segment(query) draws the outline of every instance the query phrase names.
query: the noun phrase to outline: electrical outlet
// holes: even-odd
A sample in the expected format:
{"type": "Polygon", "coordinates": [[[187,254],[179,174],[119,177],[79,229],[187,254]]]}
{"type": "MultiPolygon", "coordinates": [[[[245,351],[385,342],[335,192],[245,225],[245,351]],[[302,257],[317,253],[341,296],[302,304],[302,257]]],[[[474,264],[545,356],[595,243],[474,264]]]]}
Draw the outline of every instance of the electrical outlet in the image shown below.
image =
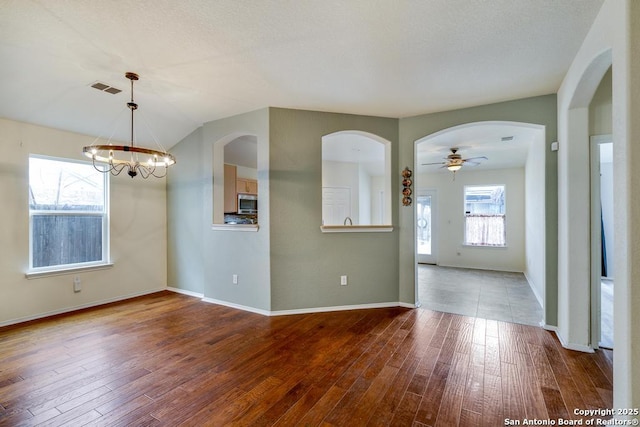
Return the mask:
{"type": "Polygon", "coordinates": [[[238,276],[237,274],[233,274],[232,277],[232,283],[234,284],[238,284],[238,276]]]}
{"type": "Polygon", "coordinates": [[[341,278],[341,282],[339,283],[343,286],[346,286],[348,284],[347,275],[342,275],[341,278]]]}
{"type": "Polygon", "coordinates": [[[81,291],[81,279],[77,276],[75,276],[73,282],[73,289],[76,293],[81,291]]]}

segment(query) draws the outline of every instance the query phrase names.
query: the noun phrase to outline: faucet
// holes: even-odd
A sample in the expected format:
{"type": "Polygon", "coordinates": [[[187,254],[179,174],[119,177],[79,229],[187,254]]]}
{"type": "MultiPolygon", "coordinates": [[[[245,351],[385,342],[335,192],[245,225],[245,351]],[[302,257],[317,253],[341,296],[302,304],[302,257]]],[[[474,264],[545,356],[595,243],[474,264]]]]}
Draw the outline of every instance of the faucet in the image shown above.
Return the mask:
{"type": "Polygon", "coordinates": [[[353,225],[352,220],[351,218],[347,216],[342,224],[346,226],[347,224],[347,220],[351,226],[353,225]]]}

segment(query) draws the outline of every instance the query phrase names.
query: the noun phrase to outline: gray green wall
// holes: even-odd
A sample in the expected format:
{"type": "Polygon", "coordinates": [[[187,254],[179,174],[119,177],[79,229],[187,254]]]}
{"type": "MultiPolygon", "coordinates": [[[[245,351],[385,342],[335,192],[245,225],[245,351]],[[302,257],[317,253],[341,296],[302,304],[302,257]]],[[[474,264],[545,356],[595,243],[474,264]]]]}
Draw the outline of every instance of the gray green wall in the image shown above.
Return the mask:
{"type": "Polygon", "coordinates": [[[179,161],[168,178],[167,190],[169,227],[168,237],[169,259],[168,286],[203,294],[206,299],[217,301],[246,308],[268,311],[270,307],[269,240],[268,153],[269,140],[268,131],[268,108],[207,123],[171,149],[179,161]],[[256,135],[258,143],[258,186],[261,197],[260,206],[266,209],[260,216],[260,229],[256,232],[245,232],[213,230],[213,178],[214,144],[232,135],[248,135],[256,135]],[[238,274],[238,284],[232,284],[232,274],[238,274]]]}
{"type": "Polygon", "coordinates": [[[205,261],[203,247],[204,240],[203,229],[205,225],[203,220],[204,208],[203,202],[204,198],[205,181],[203,170],[202,153],[203,149],[202,128],[198,128],[170,150],[178,160],[167,175],[167,208],[168,226],[167,230],[168,264],[167,285],[187,291],[204,294],[204,269],[205,261]]]}
{"type": "Polygon", "coordinates": [[[612,120],[612,68],[609,69],[602,79],[589,105],[589,136],[600,135],[611,135],[613,127],[612,120]]]}
{"type": "Polygon", "coordinates": [[[398,159],[398,119],[274,108],[270,108],[270,127],[271,258],[271,291],[272,311],[282,310],[375,303],[398,302],[398,211],[400,203],[397,161],[392,161],[392,214],[394,231],[381,233],[322,233],[320,229],[322,219],[322,161],[321,140],[323,136],[337,131],[354,130],[369,132],[392,142],[392,159],[398,159]],[[340,286],[340,275],[347,275],[350,283],[346,286],[340,286]]]}
{"type": "MultiPolygon", "coordinates": [[[[557,140],[557,108],[555,95],[542,96],[463,109],[400,119],[399,126],[400,145],[398,165],[414,167],[414,148],[416,140],[439,131],[463,124],[486,121],[508,121],[537,124],[546,126],[546,225],[546,269],[545,320],[548,325],[557,325],[557,160],[556,152],[549,151],[549,144],[557,140]]],[[[413,209],[400,209],[400,247],[399,282],[400,302],[411,303],[415,302],[415,275],[413,215],[413,209]]]]}
{"type": "MultiPolygon", "coordinates": [[[[205,261],[205,297],[251,308],[268,311],[271,305],[270,298],[269,245],[269,169],[268,158],[269,146],[269,111],[267,108],[207,123],[203,127],[203,150],[204,172],[207,185],[204,197],[205,206],[204,219],[206,238],[204,243],[205,261]],[[254,135],[257,139],[257,169],[259,201],[259,219],[260,227],[258,232],[211,231],[213,217],[213,181],[214,144],[229,137],[229,135],[254,135]],[[232,274],[238,274],[238,284],[232,284],[232,274]]],[[[224,156],[222,148],[217,154],[224,156]]]]}
{"type": "Polygon", "coordinates": [[[486,121],[508,121],[538,124],[546,127],[546,275],[546,323],[552,326],[557,323],[557,155],[547,148],[557,138],[556,95],[545,96],[400,119],[275,108],[270,108],[208,123],[171,149],[179,160],[168,181],[169,255],[169,286],[204,294],[205,298],[265,311],[280,311],[342,306],[399,302],[409,304],[415,303],[415,268],[413,208],[400,206],[399,171],[406,166],[414,169],[414,145],[416,140],[444,129],[467,123],[486,121]],[[367,132],[389,140],[392,145],[392,232],[340,233],[321,233],[322,199],[322,136],[347,129],[367,132]],[[260,207],[260,228],[258,232],[236,232],[212,230],[214,143],[237,134],[252,134],[258,137],[258,172],[260,207]],[[341,287],[339,278],[348,275],[349,284],[341,287]],[[231,283],[231,274],[239,274],[238,286],[231,283]]]}

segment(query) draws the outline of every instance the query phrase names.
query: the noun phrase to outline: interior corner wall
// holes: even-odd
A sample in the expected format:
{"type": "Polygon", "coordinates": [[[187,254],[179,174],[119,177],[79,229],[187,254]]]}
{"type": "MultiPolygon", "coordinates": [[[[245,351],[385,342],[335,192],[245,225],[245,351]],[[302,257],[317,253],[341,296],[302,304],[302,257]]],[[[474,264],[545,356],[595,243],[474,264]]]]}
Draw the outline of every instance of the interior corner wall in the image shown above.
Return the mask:
{"type": "MultiPolygon", "coordinates": [[[[557,307],[557,295],[550,296],[553,302],[549,302],[546,293],[545,259],[546,243],[544,234],[538,231],[547,228],[547,219],[545,213],[545,205],[546,189],[538,184],[545,181],[545,162],[546,152],[549,148],[545,141],[544,131],[540,130],[535,132],[533,139],[529,147],[525,168],[525,247],[526,263],[524,273],[531,288],[542,307],[550,303],[557,307]]],[[[547,325],[547,318],[542,321],[547,325]]],[[[556,241],[551,243],[555,245],[556,241]]]]}
{"type": "Polygon", "coordinates": [[[176,288],[202,293],[206,300],[259,312],[270,310],[270,267],[269,238],[270,234],[269,195],[269,146],[268,123],[269,112],[267,108],[206,123],[198,130],[175,146],[172,151],[184,166],[173,173],[169,185],[169,221],[171,230],[170,275],[176,288]],[[214,189],[224,187],[214,185],[214,177],[224,173],[214,174],[214,165],[223,165],[223,148],[220,144],[233,135],[254,135],[257,139],[257,171],[259,206],[259,231],[236,231],[213,229],[214,189]],[[232,275],[237,275],[237,284],[233,284],[232,275]]]}
{"type": "Polygon", "coordinates": [[[25,275],[29,265],[29,248],[28,169],[29,155],[33,154],[79,160],[87,160],[82,154],[82,146],[92,144],[94,137],[0,118],[0,147],[5,154],[0,161],[0,189],[4,202],[0,217],[0,325],[9,324],[114,301],[165,289],[167,281],[166,255],[167,251],[167,232],[165,179],[132,179],[125,174],[110,178],[110,251],[114,266],[106,269],[77,272],[27,279],[25,275]],[[82,292],[73,293],[73,281],[76,276],[81,280],[82,292]]]}
{"type": "Polygon", "coordinates": [[[177,161],[167,176],[167,207],[168,227],[167,231],[168,241],[168,286],[197,294],[204,294],[204,267],[206,260],[203,248],[205,234],[202,229],[204,222],[205,179],[203,172],[203,144],[202,127],[199,127],[171,149],[172,154],[176,157],[177,161]]]}
{"type": "Polygon", "coordinates": [[[393,232],[337,233],[321,233],[322,219],[322,137],[335,132],[353,130],[371,133],[390,141],[392,159],[397,159],[398,139],[398,119],[275,108],[269,108],[270,138],[271,291],[272,311],[398,302],[398,210],[400,205],[398,167],[394,160],[392,170],[392,217],[394,228],[393,232]],[[341,275],[348,275],[348,286],[340,286],[341,275]]]}
{"type": "Polygon", "coordinates": [[[611,135],[613,126],[612,119],[612,69],[610,68],[602,79],[589,105],[589,136],[602,135],[611,135]]]}
{"type": "MultiPolygon", "coordinates": [[[[612,162],[601,162],[601,202],[603,230],[606,259],[606,267],[607,277],[613,279],[615,269],[614,264],[615,254],[613,234],[614,227],[613,220],[613,182],[612,182],[614,167],[612,162]]],[[[589,105],[589,133],[590,137],[596,136],[601,137],[606,135],[611,136],[613,127],[612,118],[612,70],[610,67],[603,77],[589,105]]]]}
{"type": "MultiPolygon", "coordinates": [[[[557,109],[556,94],[518,100],[400,119],[399,130],[400,137],[399,164],[414,168],[415,141],[439,131],[463,124],[486,121],[510,121],[543,125],[545,129],[545,209],[546,223],[544,232],[545,236],[545,318],[548,325],[556,325],[557,319],[557,236],[557,162],[556,153],[549,149],[550,143],[557,140],[557,109]]],[[[401,301],[415,301],[416,260],[415,253],[414,209],[400,209],[400,295],[401,301]]]]}

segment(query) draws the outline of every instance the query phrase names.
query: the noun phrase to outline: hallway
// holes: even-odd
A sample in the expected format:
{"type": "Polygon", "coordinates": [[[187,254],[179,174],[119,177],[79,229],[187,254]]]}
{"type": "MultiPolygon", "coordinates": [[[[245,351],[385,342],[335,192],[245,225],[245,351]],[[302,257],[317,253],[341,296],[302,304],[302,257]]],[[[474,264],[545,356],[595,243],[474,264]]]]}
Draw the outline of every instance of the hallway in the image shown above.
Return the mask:
{"type": "Polygon", "coordinates": [[[601,278],[601,337],[599,346],[604,348],[613,349],[613,283],[613,279],[601,278]]]}
{"type": "Polygon", "coordinates": [[[446,267],[424,264],[418,264],[418,297],[422,307],[438,311],[488,319],[529,325],[540,326],[543,319],[543,311],[523,274],[519,273],[446,267]]]}

